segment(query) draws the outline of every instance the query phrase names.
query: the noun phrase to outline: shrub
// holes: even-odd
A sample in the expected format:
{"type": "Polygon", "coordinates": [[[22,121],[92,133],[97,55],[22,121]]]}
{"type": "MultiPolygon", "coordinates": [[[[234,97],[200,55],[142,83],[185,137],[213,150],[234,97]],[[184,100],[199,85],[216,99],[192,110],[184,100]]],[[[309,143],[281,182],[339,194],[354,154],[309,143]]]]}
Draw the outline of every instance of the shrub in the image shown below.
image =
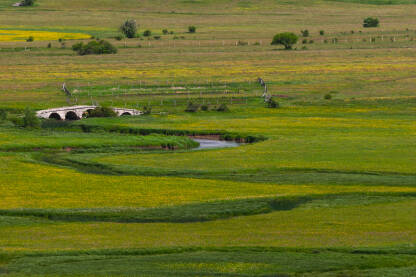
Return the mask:
{"type": "Polygon", "coordinates": [[[191,33],[196,33],[196,27],[194,26],[189,26],[188,28],[188,32],[191,33]]]}
{"type": "Polygon", "coordinates": [[[36,0],[22,0],[20,3],[21,6],[33,6],[36,0]]]}
{"type": "Polygon", "coordinates": [[[163,29],[162,32],[165,36],[166,35],[170,32],[166,29],[163,29]]]}
{"type": "Polygon", "coordinates": [[[137,24],[135,20],[133,19],[127,19],[120,27],[120,31],[128,38],[133,38],[136,36],[137,30],[137,24]]]}
{"type": "Polygon", "coordinates": [[[26,108],[24,112],[23,121],[23,127],[28,128],[36,128],[40,127],[40,119],[36,116],[35,112],[28,108],[26,108]]]}
{"type": "Polygon", "coordinates": [[[365,19],[364,19],[363,23],[363,27],[367,28],[372,27],[378,27],[379,25],[379,20],[376,18],[369,17],[365,19]]]}
{"type": "Polygon", "coordinates": [[[72,46],[72,49],[77,52],[78,52],[79,55],[100,54],[112,54],[117,53],[117,48],[107,41],[102,40],[100,41],[91,41],[87,44],[84,45],[82,42],[76,44],[72,46]]]}
{"type": "Polygon", "coordinates": [[[26,41],[29,42],[33,42],[34,41],[34,37],[33,36],[29,36],[26,41]]]}
{"type": "Polygon", "coordinates": [[[96,107],[95,109],[88,111],[87,116],[88,117],[116,117],[117,115],[112,108],[108,107],[96,107]]]}
{"type": "Polygon", "coordinates": [[[313,44],[314,42],[314,40],[309,40],[309,44],[313,44]]]}
{"type": "Polygon", "coordinates": [[[221,104],[216,110],[220,112],[225,112],[229,111],[229,109],[227,105],[225,104],[221,104]]]}
{"type": "Polygon", "coordinates": [[[143,32],[143,36],[146,37],[150,37],[152,33],[150,30],[146,30],[143,32]]]}
{"type": "Polygon", "coordinates": [[[121,41],[123,39],[123,35],[118,35],[114,38],[118,41],[121,41]]]}
{"type": "Polygon", "coordinates": [[[332,95],[328,93],[329,94],[325,94],[324,99],[327,100],[328,100],[332,99],[332,95]]]}
{"type": "Polygon", "coordinates": [[[160,40],[161,38],[161,36],[154,36],[153,38],[156,40],[160,40]]]}
{"type": "Polygon", "coordinates": [[[270,98],[267,102],[266,104],[268,108],[279,108],[279,103],[277,102],[272,98],[270,98]]]}
{"type": "Polygon", "coordinates": [[[284,32],[286,33],[280,33],[275,35],[271,44],[274,45],[279,45],[277,44],[283,45],[288,51],[288,49],[292,49],[293,44],[296,44],[297,40],[298,42],[298,37],[296,34],[288,32],[284,32]]]}
{"type": "Polygon", "coordinates": [[[190,102],[185,110],[185,112],[196,112],[198,111],[200,106],[198,104],[194,104],[191,102],[190,102]]]}
{"type": "Polygon", "coordinates": [[[209,106],[205,104],[201,106],[201,110],[204,111],[208,111],[209,110],[209,106]]]}
{"type": "Polygon", "coordinates": [[[302,44],[305,44],[309,41],[307,39],[303,39],[302,42],[302,44]]]}
{"type": "Polygon", "coordinates": [[[320,30],[319,33],[322,37],[325,33],[324,30],[320,30]]]}
{"type": "Polygon", "coordinates": [[[239,40],[237,44],[239,46],[247,46],[248,44],[248,42],[243,41],[239,40]]]}
{"type": "Polygon", "coordinates": [[[150,115],[152,110],[153,109],[149,106],[144,106],[143,109],[143,111],[142,111],[144,115],[150,115]]]}
{"type": "Polygon", "coordinates": [[[309,32],[306,28],[305,30],[301,30],[301,33],[303,37],[308,37],[309,36],[309,32]]]}
{"type": "Polygon", "coordinates": [[[51,48],[52,46],[53,45],[49,42],[47,46],[47,48],[51,48]]]}

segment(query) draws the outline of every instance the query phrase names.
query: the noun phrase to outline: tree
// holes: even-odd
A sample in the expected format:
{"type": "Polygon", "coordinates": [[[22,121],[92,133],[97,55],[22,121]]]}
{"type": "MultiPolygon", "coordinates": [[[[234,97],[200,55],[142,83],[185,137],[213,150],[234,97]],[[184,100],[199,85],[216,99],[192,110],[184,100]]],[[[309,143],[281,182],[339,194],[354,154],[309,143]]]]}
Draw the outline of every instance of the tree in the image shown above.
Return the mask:
{"type": "Polygon", "coordinates": [[[38,117],[36,116],[35,112],[30,109],[31,108],[26,108],[24,112],[23,123],[23,127],[28,128],[38,128],[40,125],[40,121],[38,117]]]}
{"type": "Polygon", "coordinates": [[[196,31],[196,27],[194,26],[189,26],[188,28],[188,32],[191,33],[195,33],[196,31]]]}
{"type": "Polygon", "coordinates": [[[271,44],[274,45],[283,45],[287,50],[292,48],[293,45],[297,43],[298,39],[298,37],[296,34],[288,32],[283,32],[285,33],[280,33],[275,35],[271,44]]]}
{"type": "Polygon", "coordinates": [[[146,30],[143,32],[143,36],[148,37],[150,37],[152,33],[151,30],[146,30]]]}
{"type": "Polygon", "coordinates": [[[379,25],[379,20],[376,18],[369,17],[365,19],[364,19],[363,23],[363,27],[367,28],[372,27],[378,27],[379,25]]]}
{"type": "Polygon", "coordinates": [[[136,36],[137,30],[137,24],[135,20],[133,19],[127,19],[120,27],[120,31],[128,38],[133,38],[136,36]]]}

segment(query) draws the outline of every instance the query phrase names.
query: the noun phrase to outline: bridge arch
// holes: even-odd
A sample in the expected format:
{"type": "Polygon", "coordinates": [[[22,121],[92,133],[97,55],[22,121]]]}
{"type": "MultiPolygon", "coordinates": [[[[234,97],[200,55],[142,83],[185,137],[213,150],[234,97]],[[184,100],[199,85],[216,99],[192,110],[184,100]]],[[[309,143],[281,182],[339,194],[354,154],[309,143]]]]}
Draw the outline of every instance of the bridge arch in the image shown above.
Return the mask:
{"type": "Polygon", "coordinates": [[[59,113],[54,112],[49,115],[49,119],[62,120],[61,115],[60,117],[59,113]]]}
{"type": "Polygon", "coordinates": [[[80,119],[77,114],[73,111],[68,111],[65,116],[65,119],[68,120],[78,120],[80,119]]]}
{"type": "Polygon", "coordinates": [[[129,112],[124,112],[120,115],[123,116],[130,116],[133,115],[129,112]]]}

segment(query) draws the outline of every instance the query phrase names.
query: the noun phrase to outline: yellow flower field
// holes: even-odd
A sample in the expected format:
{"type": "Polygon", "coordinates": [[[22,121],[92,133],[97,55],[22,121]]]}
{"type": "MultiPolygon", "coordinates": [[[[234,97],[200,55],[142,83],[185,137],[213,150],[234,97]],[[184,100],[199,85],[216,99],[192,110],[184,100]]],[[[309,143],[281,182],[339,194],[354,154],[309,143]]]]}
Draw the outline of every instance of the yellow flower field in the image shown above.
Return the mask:
{"type": "Polygon", "coordinates": [[[66,33],[46,31],[37,31],[15,30],[0,30],[0,41],[26,41],[31,35],[36,40],[57,40],[61,38],[69,40],[76,39],[89,39],[91,36],[87,34],[79,33],[66,33]]]}

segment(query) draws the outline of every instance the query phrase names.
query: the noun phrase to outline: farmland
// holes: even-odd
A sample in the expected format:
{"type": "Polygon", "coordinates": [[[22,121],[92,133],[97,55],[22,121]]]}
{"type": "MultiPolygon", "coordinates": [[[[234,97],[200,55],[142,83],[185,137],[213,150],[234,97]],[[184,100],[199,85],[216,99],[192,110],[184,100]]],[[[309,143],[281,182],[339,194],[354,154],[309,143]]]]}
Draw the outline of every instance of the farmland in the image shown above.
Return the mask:
{"type": "Polygon", "coordinates": [[[266,0],[124,1],[38,0],[33,7],[11,7],[15,1],[0,0],[0,109],[6,116],[0,119],[0,276],[361,276],[414,276],[416,271],[416,95],[414,91],[416,62],[416,2],[411,0],[328,0],[282,1],[266,0]],[[25,109],[39,110],[63,106],[92,104],[139,109],[151,108],[151,114],[132,117],[88,118],[77,121],[42,120],[37,128],[23,127],[25,109]],[[118,47],[117,54],[80,56],[72,50],[72,44],[104,39],[118,47]],[[195,135],[243,142],[239,147],[218,149],[196,149],[195,135]],[[282,46],[270,45],[273,36],[280,32],[293,32],[300,36],[292,51],[285,51],[282,46]],[[118,38],[120,24],[131,17],[139,24],[140,38],[118,38]],[[280,107],[268,108],[262,97],[264,88],[258,82],[259,76],[265,80],[269,92],[280,107]],[[381,20],[378,28],[362,28],[363,18],[375,16],[381,20]],[[200,108],[197,112],[185,112],[190,103],[200,108]],[[65,82],[71,93],[67,95],[60,89],[65,82]],[[188,26],[196,26],[196,33],[188,33],[188,26]],[[301,37],[300,30],[309,30],[309,36],[301,37]],[[145,30],[151,31],[151,36],[142,36],[145,30]],[[229,111],[220,110],[225,104],[229,111]]]}

